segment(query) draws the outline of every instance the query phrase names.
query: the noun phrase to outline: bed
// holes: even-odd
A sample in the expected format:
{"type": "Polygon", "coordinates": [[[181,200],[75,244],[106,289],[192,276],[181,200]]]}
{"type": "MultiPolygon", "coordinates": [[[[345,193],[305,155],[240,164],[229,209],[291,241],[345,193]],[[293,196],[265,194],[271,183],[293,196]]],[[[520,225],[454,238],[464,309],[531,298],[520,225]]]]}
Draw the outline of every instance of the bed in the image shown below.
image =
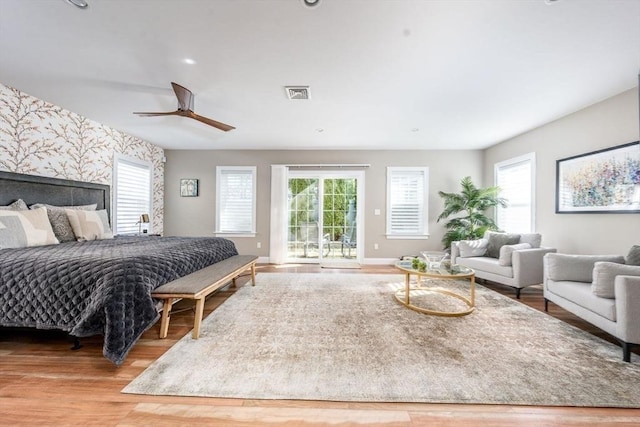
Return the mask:
{"type": "MultiPolygon", "coordinates": [[[[153,289],[237,254],[233,241],[220,238],[207,238],[118,236],[110,239],[11,249],[0,249],[0,326],[63,330],[76,338],[102,334],[104,338],[103,355],[117,365],[120,365],[141,334],[154,324],[159,317],[156,301],[150,296],[153,289]]],[[[0,205],[8,205],[20,198],[28,205],[40,203],[62,206],[97,204],[97,209],[110,210],[109,186],[105,185],[4,172],[0,172],[0,205]]]]}

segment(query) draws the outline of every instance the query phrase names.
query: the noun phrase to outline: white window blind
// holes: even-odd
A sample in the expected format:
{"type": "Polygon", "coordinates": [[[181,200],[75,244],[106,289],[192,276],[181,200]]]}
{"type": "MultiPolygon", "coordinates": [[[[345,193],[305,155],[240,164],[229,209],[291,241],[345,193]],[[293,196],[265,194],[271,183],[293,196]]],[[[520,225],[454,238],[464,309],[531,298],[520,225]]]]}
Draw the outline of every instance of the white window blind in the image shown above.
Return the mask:
{"type": "Polygon", "coordinates": [[[501,230],[513,233],[529,233],[534,231],[534,194],[535,170],[534,165],[535,157],[534,152],[526,155],[495,164],[495,184],[501,188],[500,197],[507,199],[509,205],[505,208],[498,206],[496,212],[496,223],[501,230]]]}
{"type": "Polygon", "coordinates": [[[256,167],[217,167],[217,208],[216,233],[229,234],[255,234],[256,224],[256,167]]]}
{"type": "Polygon", "coordinates": [[[115,208],[114,215],[115,221],[114,234],[138,234],[140,230],[140,226],[139,222],[141,214],[147,214],[151,215],[152,208],[151,203],[152,181],[152,167],[150,163],[144,161],[116,156],[115,161],[114,182],[115,180],[115,208]]]}
{"type": "Polygon", "coordinates": [[[428,186],[428,168],[420,167],[387,167],[387,238],[426,238],[428,220],[427,216],[428,186]]]}

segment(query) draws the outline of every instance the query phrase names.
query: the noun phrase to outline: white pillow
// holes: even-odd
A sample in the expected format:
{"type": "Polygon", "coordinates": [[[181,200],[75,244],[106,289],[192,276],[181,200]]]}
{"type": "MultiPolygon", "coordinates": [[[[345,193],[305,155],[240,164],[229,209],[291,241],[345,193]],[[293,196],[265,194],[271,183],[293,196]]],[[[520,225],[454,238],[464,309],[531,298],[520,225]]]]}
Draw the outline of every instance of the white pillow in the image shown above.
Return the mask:
{"type": "Polygon", "coordinates": [[[110,228],[107,215],[106,210],[90,211],[71,209],[65,209],[68,218],[74,233],[78,240],[78,241],[97,240],[113,238],[113,234],[110,228]]]}
{"type": "Polygon", "coordinates": [[[458,242],[459,256],[463,258],[470,257],[474,257],[485,256],[489,241],[483,238],[484,239],[470,240],[463,240],[458,242]]]}
{"type": "Polygon", "coordinates": [[[519,244],[507,245],[503,245],[500,249],[500,253],[498,261],[499,261],[499,265],[504,266],[512,266],[512,255],[515,250],[528,249],[532,247],[529,243],[517,243],[519,244]]]}
{"type": "Polygon", "coordinates": [[[591,287],[593,294],[599,297],[613,299],[615,298],[615,287],[614,285],[615,277],[619,275],[640,276],[640,266],[627,265],[610,262],[596,262],[593,271],[593,279],[591,287]]]}
{"type": "Polygon", "coordinates": [[[55,244],[59,243],[53,232],[47,216],[46,208],[15,211],[11,210],[0,210],[0,249],[13,248],[17,248],[55,244]]]}

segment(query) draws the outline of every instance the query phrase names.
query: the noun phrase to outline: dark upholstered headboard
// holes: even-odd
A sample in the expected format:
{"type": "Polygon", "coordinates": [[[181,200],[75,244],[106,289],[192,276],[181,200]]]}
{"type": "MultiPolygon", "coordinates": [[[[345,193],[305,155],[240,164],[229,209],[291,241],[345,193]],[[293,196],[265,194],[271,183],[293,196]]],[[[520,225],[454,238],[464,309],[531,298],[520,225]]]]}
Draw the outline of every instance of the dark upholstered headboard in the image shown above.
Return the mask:
{"type": "Polygon", "coordinates": [[[83,205],[97,203],[97,210],[106,209],[110,218],[111,213],[110,204],[110,186],[101,184],[22,174],[0,171],[0,206],[9,204],[18,199],[24,200],[27,205],[38,203],[43,203],[60,206],[83,205]]]}

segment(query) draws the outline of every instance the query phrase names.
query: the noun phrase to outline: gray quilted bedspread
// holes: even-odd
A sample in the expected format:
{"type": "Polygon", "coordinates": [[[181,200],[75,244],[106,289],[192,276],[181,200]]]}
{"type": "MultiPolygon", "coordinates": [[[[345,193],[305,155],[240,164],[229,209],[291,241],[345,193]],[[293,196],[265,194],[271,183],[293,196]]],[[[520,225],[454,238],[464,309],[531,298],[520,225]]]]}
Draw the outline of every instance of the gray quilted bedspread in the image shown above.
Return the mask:
{"type": "Polygon", "coordinates": [[[149,293],[157,287],[238,253],[232,241],[220,238],[150,237],[117,237],[113,239],[85,242],[74,242],[30,248],[0,250],[0,326],[33,327],[41,329],[60,329],[78,337],[104,334],[103,355],[119,366],[141,334],[156,322],[159,316],[155,302],[149,293]]]}

